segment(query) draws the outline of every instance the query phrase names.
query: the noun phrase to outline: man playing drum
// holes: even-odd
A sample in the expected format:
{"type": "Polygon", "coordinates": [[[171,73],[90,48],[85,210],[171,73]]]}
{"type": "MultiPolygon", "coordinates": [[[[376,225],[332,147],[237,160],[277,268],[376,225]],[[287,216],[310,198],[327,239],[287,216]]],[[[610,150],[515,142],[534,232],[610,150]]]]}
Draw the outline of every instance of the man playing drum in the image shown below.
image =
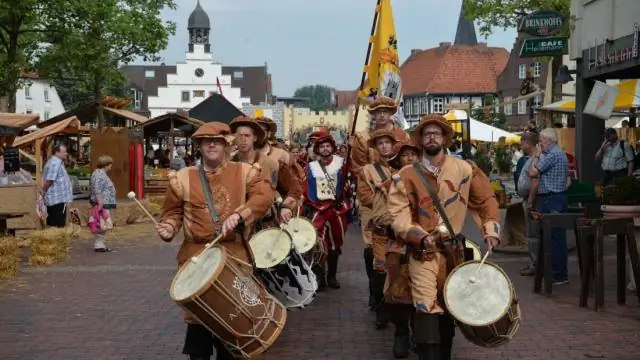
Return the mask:
{"type": "MultiPolygon", "coordinates": [[[[260,175],[260,166],[256,164],[234,163],[227,160],[227,149],[230,144],[225,137],[232,132],[227,124],[216,122],[211,122],[201,126],[191,137],[197,144],[202,155],[202,165],[183,168],[177,172],[171,171],[168,175],[170,185],[166,194],[161,221],[156,227],[157,234],[165,241],[169,242],[184,228],[184,240],[177,256],[178,263],[182,264],[198,253],[219,234],[223,234],[223,238],[219,242],[229,253],[247,263],[252,263],[251,256],[244,237],[235,230],[242,224],[247,233],[251,224],[265,214],[273,200],[273,192],[268,181],[260,175]],[[206,185],[201,180],[204,176],[206,185]]],[[[188,324],[183,353],[189,355],[192,360],[210,359],[215,346],[218,360],[232,360],[233,356],[212,333],[186,313],[185,320],[188,324]]]]}
{"type": "Polygon", "coordinates": [[[423,117],[411,134],[413,141],[421,146],[423,153],[422,159],[411,166],[406,166],[394,175],[388,198],[389,210],[394,220],[392,226],[397,235],[407,244],[410,255],[409,266],[413,302],[415,309],[414,337],[420,360],[431,360],[450,359],[454,328],[453,321],[443,305],[442,288],[449,272],[463,261],[464,238],[458,236],[464,224],[467,212],[471,212],[481,231],[489,250],[499,243],[500,232],[498,204],[487,177],[474,163],[446,155],[446,149],[452,144],[453,128],[442,115],[431,114],[423,117]],[[441,216],[439,210],[445,214],[441,216]]]}
{"type": "MultiPolygon", "coordinates": [[[[395,325],[393,349],[394,358],[408,358],[411,345],[410,324],[414,312],[409,275],[407,247],[401,239],[389,238],[385,264],[387,274],[384,293],[386,306],[390,317],[390,321],[395,325]]],[[[400,142],[396,142],[394,151],[395,156],[388,160],[388,164],[397,172],[405,166],[410,165],[419,159],[420,148],[410,139],[400,142]]]]}
{"type": "Polygon", "coordinates": [[[325,272],[324,264],[320,264],[314,268],[318,283],[318,290],[323,289],[327,286],[336,289],[341,288],[337,278],[337,266],[347,226],[347,214],[349,210],[348,203],[344,201],[345,183],[343,171],[344,159],[334,154],[337,149],[336,143],[330,134],[325,133],[316,139],[314,146],[314,151],[318,159],[309,163],[306,170],[307,178],[305,197],[305,204],[303,214],[312,221],[325,248],[327,254],[326,263],[327,267],[325,272]]]}
{"type": "MultiPolygon", "coordinates": [[[[384,129],[392,131],[395,137],[399,142],[408,138],[406,132],[398,127],[393,120],[393,116],[397,112],[398,104],[394,99],[383,96],[379,96],[370,104],[368,110],[371,116],[371,128],[376,129],[384,129]]],[[[373,163],[377,158],[376,151],[368,146],[368,141],[370,137],[370,131],[366,130],[357,133],[350,138],[351,156],[351,169],[357,176],[361,171],[361,169],[364,165],[373,163]]],[[[372,232],[369,226],[370,214],[370,209],[360,205],[359,210],[360,223],[362,231],[362,235],[365,246],[363,254],[366,272],[370,283],[370,288],[369,305],[373,310],[375,306],[375,297],[373,293],[372,279],[373,275],[373,267],[372,232]]],[[[362,200],[358,198],[359,203],[362,200]]]]}
{"type": "Polygon", "coordinates": [[[392,220],[388,213],[386,197],[393,169],[389,167],[387,160],[394,155],[394,145],[396,141],[393,131],[382,129],[373,132],[368,142],[370,147],[377,151],[377,160],[372,163],[363,166],[357,182],[357,195],[360,200],[360,206],[370,209],[370,219],[372,234],[372,245],[373,259],[372,263],[373,271],[370,282],[375,301],[376,319],[376,328],[381,330],[387,327],[389,320],[387,310],[384,305],[384,287],[386,276],[385,261],[388,242],[391,234],[390,227],[392,220]]]}
{"type": "MultiPolygon", "coordinates": [[[[291,218],[294,210],[302,195],[302,189],[298,176],[293,174],[292,167],[288,166],[282,166],[275,160],[264,153],[257,151],[254,147],[256,143],[263,143],[266,139],[266,134],[261,126],[254,120],[245,116],[239,116],[231,121],[229,125],[235,136],[235,143],[237,147],[237,152],[232,156],[231,161],[240,162],[251,164],[258,163],[262,170],[262,175],[270,181],[273,189],[277,191],[285,199],[277,204],[281,221],[287,223],[291,218]]],[[[277,220],[270,212],[263,219],[259,220],[260,227],[265,228],[277,226],[277,220]]]]}

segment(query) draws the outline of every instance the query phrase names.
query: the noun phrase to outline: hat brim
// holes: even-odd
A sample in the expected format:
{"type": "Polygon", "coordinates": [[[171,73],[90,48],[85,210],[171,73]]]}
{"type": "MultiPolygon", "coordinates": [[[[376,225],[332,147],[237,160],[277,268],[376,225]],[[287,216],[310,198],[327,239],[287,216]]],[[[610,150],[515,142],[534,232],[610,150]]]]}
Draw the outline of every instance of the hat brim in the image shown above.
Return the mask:
{"type": "Polygon", "coordinates": [[[369,113],[372,113],[379,110],[386,109],[390,110],[394,113],[397,112],[397,106],[393,106],[385,104],[381,104],[370,108],[368,110],[369,113]]]}
{"type": "Polygon", "coordinates": [[[243,126],[251,128],[256,136],[257,140],[256,139],[256,144],[263,144],[266,139],[266,134],[264,130],[257,121],[250,120],[240,120],[236,121],[232,121],[229,125],[234,135],[238,128],[243,126]]]}
{"type": "Polygon", "coordinates": [[[424,127],[431,124],[439,126],[443,132],[444,141],[443,146],[449,148],[453,143],[454,128],[447,122],[444,122],[436,120],[427,120],[425,121],[421,121],[414,129],[411,133],[411,137],[414,143],[418,144],[422,144],[421,134],[424,127]]]}
{"type": "Polygon", "coordinates": [[[230,135],[201,135],[197,136],[192,136],[191,139],[195,142],[199,142],[205,139],[221,139],[226,141],[227,145],[228,145],[232,144],[229,142],[228,136],[230,135]]]}
{"type": "Polygon", "coordinates": [[[399,141],[390,134],[381,134],[383,135],[376,136],[371,138],[367,140],[367,143],[368,147],[373,148],[375,148],[376,143],[377,139],[383,138],[385,137],[390,138],[394,146],[397,142],[399,141]]]}
{"type": "MultiPolygon", "coordinates": [[[[269,122],[261,120],[256,120],[257,123],[261,125],[265,125],[268,127],[268,131],[275,133],[277,130],[277,124],[274,122],[269,122]]],[[[264,132],[264,129],[263,130],[264,132]]]]}
{"type": "Polygon", "coordinates": [[[388,159],[387,163],[394,169],[398,170],[402,168],[400,161],[400,155],[403,151],[407,149],[411,149],[415,151],[417,153],[416,154],[420,155],[421,151],[417,146],[411,145],[402,145],[398,151],[392,158],[388,159]]]}

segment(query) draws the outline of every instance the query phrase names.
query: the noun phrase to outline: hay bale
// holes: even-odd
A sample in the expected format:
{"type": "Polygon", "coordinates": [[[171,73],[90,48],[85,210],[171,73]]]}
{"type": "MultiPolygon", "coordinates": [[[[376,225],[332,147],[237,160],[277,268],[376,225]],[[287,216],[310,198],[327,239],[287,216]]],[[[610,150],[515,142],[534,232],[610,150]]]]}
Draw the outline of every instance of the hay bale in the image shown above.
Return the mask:
{"type": "Polygon", "coordinates": [[[42,230],[37,230],[30,233],[27,237],[31,245],[31,253],[29,259],[29,265],[33,266],[44,265],[51,265],[67,259],[69,255],[70,244],[79,237],[80,231],[79,227],[71,226],[64,228],[49,228],[42,230]]]}
{"type": "Polygon", "coordinates": [[[17,240],[13,237],[0,237],[0,280],[14,278],[18,273],[20,257],[20,252],[17,240]]]}

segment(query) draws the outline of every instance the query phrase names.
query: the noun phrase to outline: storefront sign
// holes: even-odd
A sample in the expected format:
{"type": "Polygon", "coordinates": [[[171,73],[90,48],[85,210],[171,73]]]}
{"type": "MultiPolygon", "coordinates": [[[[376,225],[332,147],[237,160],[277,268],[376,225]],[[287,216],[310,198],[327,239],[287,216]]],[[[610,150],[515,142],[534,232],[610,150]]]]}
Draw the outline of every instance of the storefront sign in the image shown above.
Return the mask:
{"type": "Polygon", "coordinates": [[[520,52],[520,57],[524,58],[559,55],[564,54],[567,47],[568,39],[567,37],[548,37],[546,38],[535,38],[525,39],[520,52]]]}
{"type": "Polygon", "coordinates": [[[532,36],[547,37],[555,35],[561,32],[565,26],[565,16],[561,13],[555,11],[541,10],[532,13],[524,17],[520,23],[517,31],[528,34],[532,36]]]}
{"type": "MultiPolygon", "coordinates": [[[[632,60],[640,58],[640,26],[636,23],[631,37],[632,43],[618,49],[612,49],[606,40],[604,43],[589,50],[589,55],[588,66],[589,70],[602,68],[608,66],[619,64],[632,60]]],[[[615,41],[622,41],[625,39],[619,39],[615,41]]]]}

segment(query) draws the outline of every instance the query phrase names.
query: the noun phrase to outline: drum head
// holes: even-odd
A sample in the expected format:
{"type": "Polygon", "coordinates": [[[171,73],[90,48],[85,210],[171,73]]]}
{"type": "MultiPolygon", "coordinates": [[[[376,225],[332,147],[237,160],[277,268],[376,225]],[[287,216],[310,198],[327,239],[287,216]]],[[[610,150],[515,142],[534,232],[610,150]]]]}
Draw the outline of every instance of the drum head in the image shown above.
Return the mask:
{"type": "Polygon", "coordinates": [[[174,278],[171,286],[170,295],[174,301],[181,301],[187,299],[192,296],[197,294],[216,274],[218,270],[222,268],[224,264],[225,253],[223,248],[214,246],[205,250],[190,260],[183,264],[174,278]]]}
{"type": "Polygon", "coordinates": [[[317,233],[315,228],[311,222],[304,218],[296,217],[290,220],[284,227],[290,235],[293,241],[294,246],[299,253],[303,254],[311,250],[315,245],[317,241],[317,233]]]}
{"type": "Polygon", "coordinates": [[[290,252],[292,247],[292,241],[290,236],[286,231],[279,228],[269,228],[261,231],[257,233],[250,239],[249,243],[255,262],[255,266],[260,269],[267,269],[275,266],[281,263],[286,259],[290,252]]]}
{"type": "Polygon", "coordinates": [[[480,248],[472,241],[467,239],[466,241],[465,239],[465,246],[473,250],[473,256],[474,260],[481,260],[482,256],[482,254],[480,248]]]}
{"type": "Polygon", "coordinates": [[[447,309],[456,320],[470,326],[485,326],[490,325],[498,321],[507,313],[513,299],[512,285],[509,279],[502,269],[491,263],[485,262],[476,276],[475,274],[480,262],[475,260],[461,264],[452,271],[447,280],[444,287],[444,298],[447,309]],[[469,280],[475,276],[474,284],[469,280]]]}

